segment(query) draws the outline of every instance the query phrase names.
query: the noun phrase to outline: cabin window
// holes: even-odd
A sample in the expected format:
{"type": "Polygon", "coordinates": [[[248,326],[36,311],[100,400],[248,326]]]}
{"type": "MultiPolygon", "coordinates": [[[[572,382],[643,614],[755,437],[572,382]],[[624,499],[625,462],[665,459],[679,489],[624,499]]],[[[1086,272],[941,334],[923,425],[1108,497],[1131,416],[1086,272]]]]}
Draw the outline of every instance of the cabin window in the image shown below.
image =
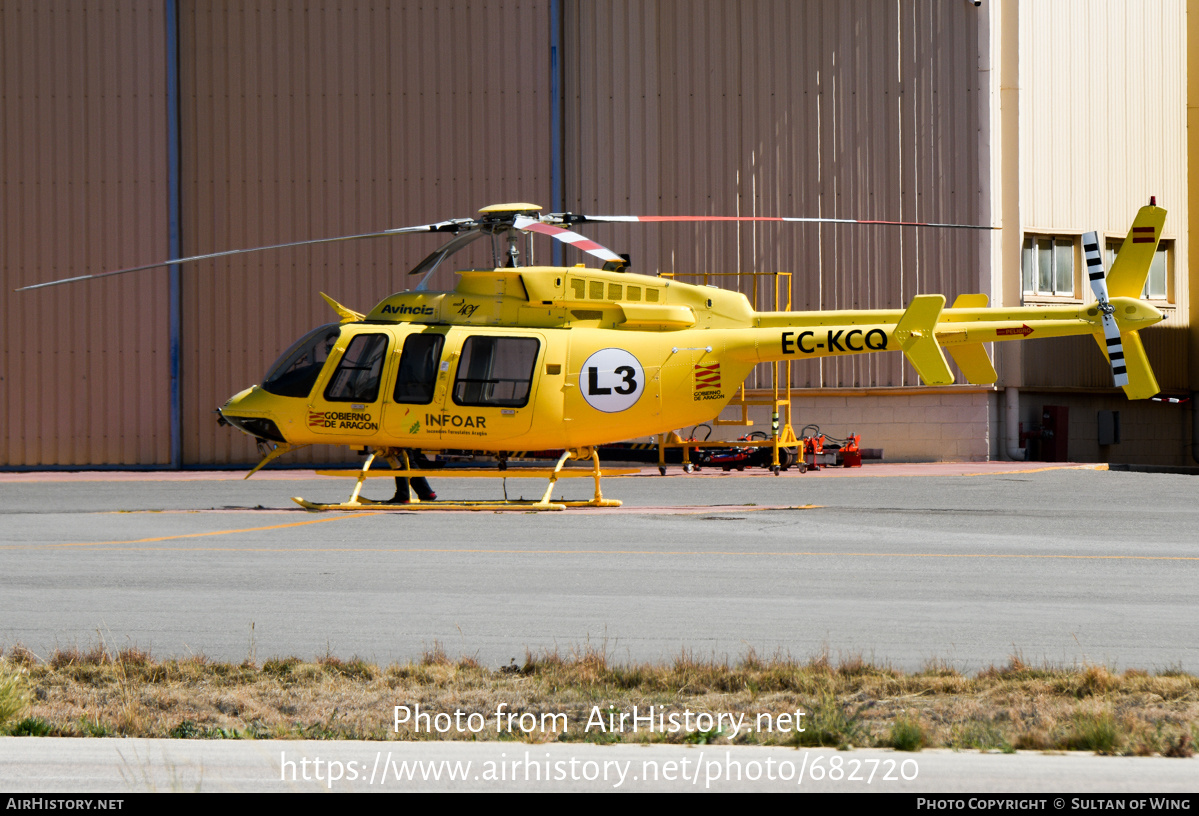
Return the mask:
{"type": "Polygon", "coordinates": [[[471,336],[464,343],[453,392],[454,402],[459,405],[473,406],[523,407],[528,403],[534,369],[541,342],[535,338],[480,336],[471,336]]]}
{"type": "Polygon", "coordinates": [[[433,398],[438,370],[438,365],[444,340],[443,334],[409,334],[403,347],[394,393],[394,402],[404,404],[430,404],[433,398]]]}
{"type": "Polygon", "coordinates": [[[335,323],[322,326],[310,332],[295,343],[276,360],[267,373],[262,386],[268,392],[279,396],[305,398],[309,395],[340,333],[340,325],[335,323]]]}
{"type": "Polygon", "coordinates": [[[371,403],[377,401],[387,347],[387,334],[360,334],[353,338],[341,359],[325,390],[325,399],[329,401],[371,403]]]}

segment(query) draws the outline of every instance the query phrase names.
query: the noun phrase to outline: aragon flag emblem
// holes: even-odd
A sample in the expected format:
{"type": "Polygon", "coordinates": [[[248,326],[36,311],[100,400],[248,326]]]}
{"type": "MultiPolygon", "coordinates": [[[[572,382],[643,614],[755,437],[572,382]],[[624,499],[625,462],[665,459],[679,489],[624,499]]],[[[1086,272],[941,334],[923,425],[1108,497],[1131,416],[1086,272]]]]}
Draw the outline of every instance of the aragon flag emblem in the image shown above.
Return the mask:
{"type": "Polygon", "coordinates": [[[699,391],[707,389],[714,389],[718,390],[721,388],[720,365],[717,361],[716,363],[698,364],[694,366],[695,380],[695,391],[699,391]]]}

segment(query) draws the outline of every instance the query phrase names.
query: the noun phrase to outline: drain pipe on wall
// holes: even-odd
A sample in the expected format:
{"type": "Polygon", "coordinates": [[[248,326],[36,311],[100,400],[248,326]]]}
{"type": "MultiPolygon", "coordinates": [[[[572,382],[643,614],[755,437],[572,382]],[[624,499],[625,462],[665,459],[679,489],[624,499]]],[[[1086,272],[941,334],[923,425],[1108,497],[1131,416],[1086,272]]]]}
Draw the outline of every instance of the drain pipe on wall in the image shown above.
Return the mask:
{"type": "Polygon", "coordinates": [[[1006,453],[1009,460],[1016,461],[1026,461],[1026,449],[1020,447],[1019,418],[1019,389],[1015,387],[1006,387],[1004,391],[1006,453]]]}

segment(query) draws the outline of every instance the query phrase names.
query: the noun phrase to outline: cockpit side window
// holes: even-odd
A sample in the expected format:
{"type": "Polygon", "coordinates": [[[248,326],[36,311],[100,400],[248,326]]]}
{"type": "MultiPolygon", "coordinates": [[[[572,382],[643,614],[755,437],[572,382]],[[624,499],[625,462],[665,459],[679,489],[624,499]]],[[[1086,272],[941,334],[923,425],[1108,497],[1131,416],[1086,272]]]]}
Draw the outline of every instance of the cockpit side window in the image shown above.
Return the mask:
{"type": "Polygon", "coordinates": [[[309,395],[340,333],[340,324],[327,324],[312,331],[297,341],[273,364],[265,378],[262,387],[268,392],[279,396],[304,398],[309,395]]]}
{"type": "Polygon", "coordinates": [[[388,336],[384,334],[359,334],[351,341],[329,381],[324,393],[326,401],[337,401],[371,403],[377,401],[386,353],[388,336]]]}
{"type": "Polygon", "coordinates": [[[474,406],[524,407],[528,403],[534,368],[541,343],[537,338],[482,336],[469,336],[464,343],[453,392],[454,402],[459,405],[474,406]]]}
{"type": "Polygon", "coordinates": [[[394,402],[402,404],[429,404],[433,400],[439,361],[444,340],[443,334],[422,333],[409,335],[404,344],[394,391],[394,402]]]}

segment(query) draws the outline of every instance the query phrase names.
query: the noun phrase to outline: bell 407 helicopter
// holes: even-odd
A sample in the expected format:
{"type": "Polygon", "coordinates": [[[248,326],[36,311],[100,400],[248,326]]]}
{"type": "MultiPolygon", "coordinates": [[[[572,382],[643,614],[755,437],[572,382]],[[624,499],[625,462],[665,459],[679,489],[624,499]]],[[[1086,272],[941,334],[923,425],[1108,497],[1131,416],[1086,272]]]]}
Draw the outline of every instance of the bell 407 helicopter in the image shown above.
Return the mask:
{"type": "MultiPolygon", "coordinates": [[[[407,451],[471,450],[495,454],[502,464],[510,451],[564,450],[554,469],[519,473],[548,475],[550,484],[540,502],[414,502],[404,507],[560,509],[569,505],[613,506],[621,503],[601,496],[600,477],[629,471],[601,471],[596,446],[702,423],[718,415],[756,364],[797,359],[901,351],[928,385],[954,382],[944,352],[948,351],[971,384],[991,384],[998,378],[983,343],[1091,333],[1111,363],[1115,383],[1132,399],[1148,398],[1159,390],[1137,332],[1164,319],[1160,311],[1139,299],[1167,213],[1152,202],[1140,210],[1107,276],[1096,233],[1083,235],[1084,259],[1096,302],[1088,306],[988,308],[985,294],[962,294],[949,309],[943,294],[918,294],[904,309],[758,313],[743,294],[626,272],[626,259],[566,228],[583,223],[724,220],[917,224],[808,218],[542,215],[535,204],[505,204],[484,208],[482,216],[351,236],[216,253],[30,286],[25,289],[267,249],[406,233],[441,232],[453,236],[408,273],[423,276],[415,290],[392,294],[363,316],[322,294],[340,318],[297,339],[257,384],[231,397],[218,411],[220,420],[256,438],[266,455],[249,475],[286,452],[315,443],[340,444],[370,451],[357,479],[350,501],[334,505],[295,500],[309,509],[375,509],[389,505],[359,497],[367,475],[420,476],[407,451]],[[605,261],[602,268],[519,265],[521,234],[546,234],[605,261]],[[486,235],[497,249],[496,269],[462,271],[454,292],[426,291],[427,278],[450,255],[486,235]],[[550,501],[554,483],[561,476],[593,476],[595,497],[581,502],[550,501]],[[592,468],[563,469],[567,459],[591,459],[592,468]],[[392,470],[369,472],[376,456],[391,462],[392,470]]],[[[455,476],[516,474],[500,470],[453,470],[455,476]]]]}

